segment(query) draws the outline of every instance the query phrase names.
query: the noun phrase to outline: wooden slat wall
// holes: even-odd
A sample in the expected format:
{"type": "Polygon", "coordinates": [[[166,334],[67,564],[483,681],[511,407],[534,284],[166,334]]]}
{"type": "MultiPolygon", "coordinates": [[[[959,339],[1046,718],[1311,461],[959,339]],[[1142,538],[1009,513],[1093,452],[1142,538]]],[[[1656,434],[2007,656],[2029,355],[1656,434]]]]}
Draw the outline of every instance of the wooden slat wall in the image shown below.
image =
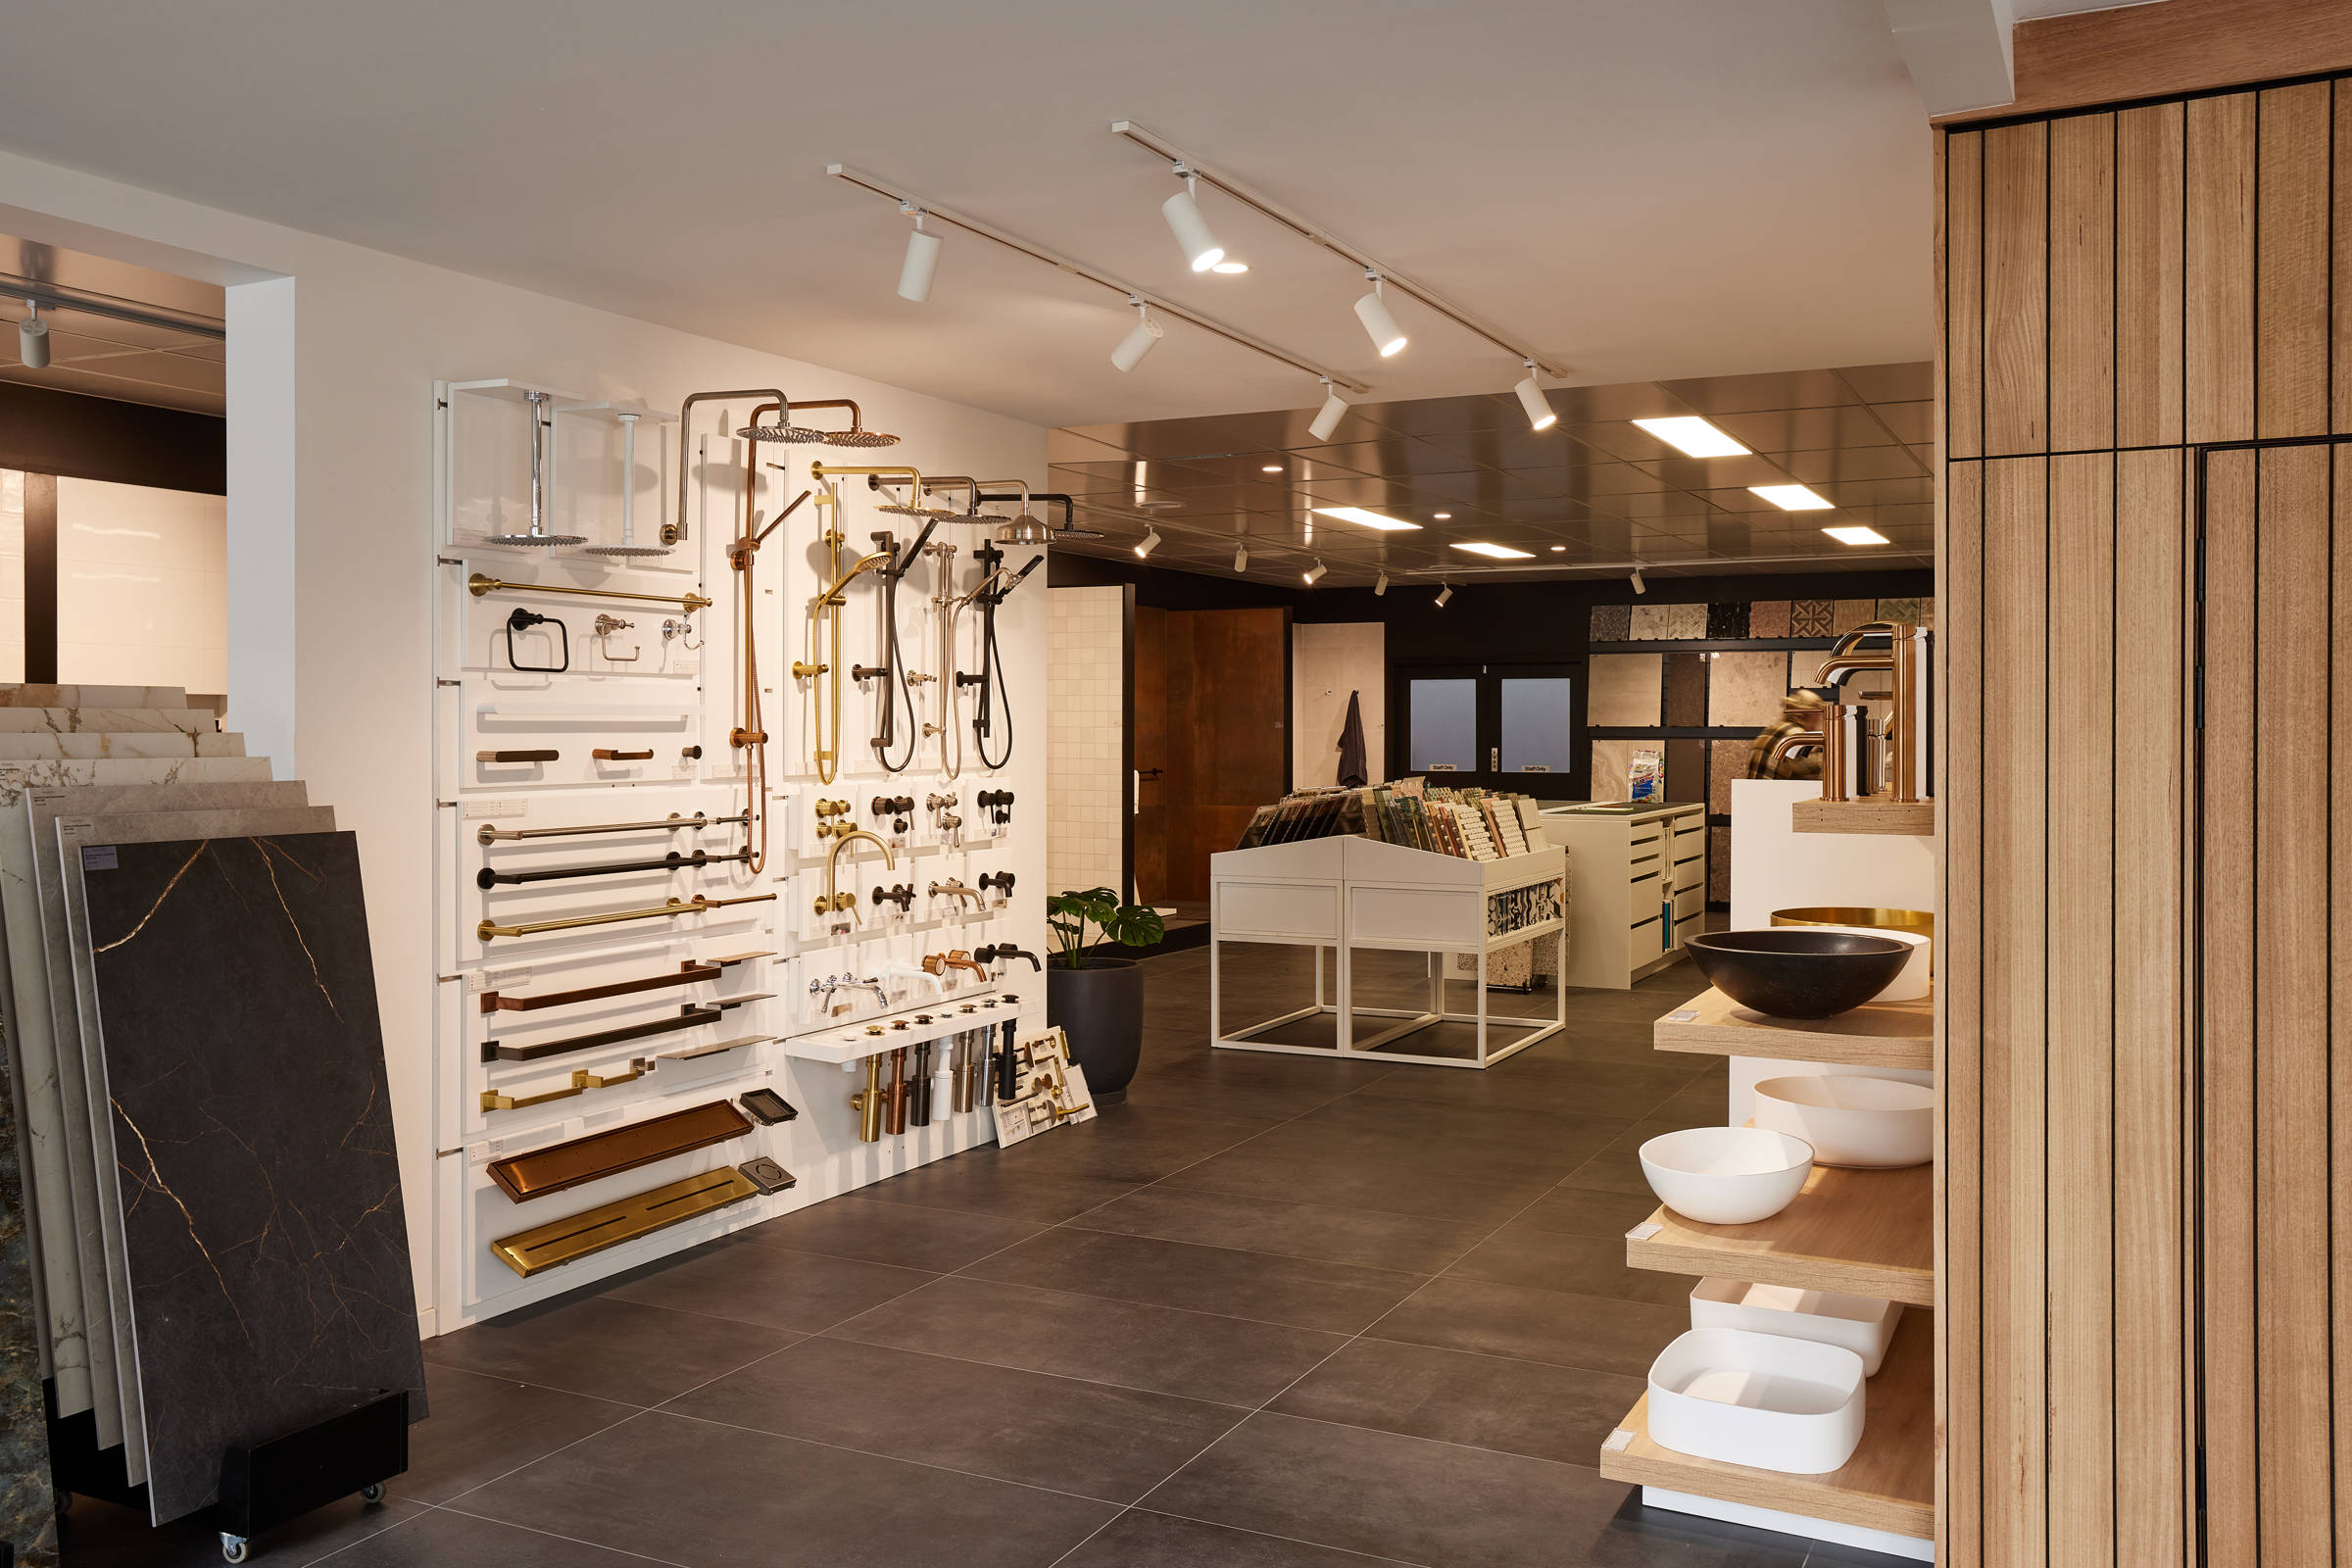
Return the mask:
{"type": "Polygon", "coordinates": [[[2339,956],[2328,910],[2352,905],[2352,855],[2331,858],[2332,834],[2352,847],[2352,763],[2331,764],[2331,734],[2352,735],[2352,571],[2333,530],[2352,527],[2352,446],[2228,447],[2352,433],[2352,84],[2338,78],[1950,131],[1941,151],[1945,489],[1939,566],[1944,898],[1940,965],[1942,1562],[2009,1568],[2352,1561],[2352,1301],[2332,1282],[2352,1250],[2352,1010],[2333,1007],[2339,956]],[[2201,1432],[2207,1475],[2200,1525],[2194,1450],[2201,1432]]]}

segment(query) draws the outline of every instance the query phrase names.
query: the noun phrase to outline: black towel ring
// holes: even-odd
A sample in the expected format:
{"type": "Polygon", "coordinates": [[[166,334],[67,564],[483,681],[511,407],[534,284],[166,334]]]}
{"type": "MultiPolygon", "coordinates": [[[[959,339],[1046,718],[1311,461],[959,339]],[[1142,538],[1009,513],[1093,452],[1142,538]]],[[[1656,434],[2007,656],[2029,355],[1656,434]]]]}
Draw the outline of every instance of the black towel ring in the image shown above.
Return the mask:
{"type": "Polygon", "coordinates": [[[504,626],[507,656],[511,667],[519,672],[561,673],[568,671],[569,654],[567,625],[559,618],[545,615],[517,607],[511,613],[504,626]],[[563,657],[563,662],[553,665],[523,664],[515,657],[514,639],[515,631],[529,629],[540,625],[553,625],[563,657]]]}

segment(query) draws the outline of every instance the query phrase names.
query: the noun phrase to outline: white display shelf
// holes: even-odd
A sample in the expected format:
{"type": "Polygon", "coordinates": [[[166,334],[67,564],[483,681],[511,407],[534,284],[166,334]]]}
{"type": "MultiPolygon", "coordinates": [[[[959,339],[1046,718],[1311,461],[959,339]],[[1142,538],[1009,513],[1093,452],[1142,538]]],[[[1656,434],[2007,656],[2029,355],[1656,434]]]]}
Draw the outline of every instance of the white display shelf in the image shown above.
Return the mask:
{"type": "Polygon", "coordinates": [[[992,984],[986,988],[953,993],[923,1003],[829,1025],[782,1039],[780,1048],[787,1056],[841,1065],[896,1049],[933,1041],[1017,1017],[1018,994],[1004,994],[992,984]],[[975,1005],[975,1011],[962,1011],[967,1004],[975,1005]]]}
{"type": "Polygon", "coordinates": [[[1358,837],[1333,837],[1212,854],[1210,879],[1211,1039],[1216,1048],[1327,1056],[1372,1055],[1393,1062],[1482,1068],[1506,1058],[1565,1027],[1565,991],[1557,992],[1550,1019],[1490,1013],[1484,956],[1547,935],[1560,943],[1559,963],[1566,965],[1566,852],[1553,848],[1483,862],[1358,837]],[[1221,947],[1226,941],[1313,947],[1314,1003],[1228,1035],[1221,1024],[1221,947]],[[1419,1009],[1355,1007],[1352,1000],[1352,948],[1431,954],[1428,1004],[1419,1009]],[[1563,915],[1494,934],[1487,928],[1491,897],[1547,883],[1559,886],[1563,915]],[[1384,1047],[1446,1021],[1475,1025],[1475,1051],[1471,1056],[1419,1054],[1384,1047]],[[1471,1012],[1446,1010],[1440,955],[1476,955],[1476,1004],[1471,1012]],[[1334,1016],[1335,1042],[1330,1047],[1262,1039],[1269,1031],[1325,1013],[1334,1016]],[[1337,1002],[1322,1002],[1326,947],[1337,950],[1337,1002]],[[1380,1019],[1384,1025],[1360,1040],[1354,1030],[1358,1016],[1380,1019]],[[1491,1032],[1500,1029],[1513,1037],[1495,1047],[1491,1032]]]}

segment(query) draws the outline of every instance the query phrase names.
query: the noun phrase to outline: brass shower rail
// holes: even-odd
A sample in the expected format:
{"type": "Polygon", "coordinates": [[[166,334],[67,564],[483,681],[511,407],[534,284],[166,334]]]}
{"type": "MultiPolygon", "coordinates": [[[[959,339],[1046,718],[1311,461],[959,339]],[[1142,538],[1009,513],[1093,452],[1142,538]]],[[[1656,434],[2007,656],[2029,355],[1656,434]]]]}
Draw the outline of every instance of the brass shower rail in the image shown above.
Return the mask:
{"type": "Polygon", "coordinates": [[[478,598],[495,591],[508,590],[541,594],[552,594],[653,603],[680,606],[688,613],[710,607],[714,601],[693,593],[677,596],[632,592],[613,589],[508,581],[477,572],[468,576],[467,587],[471,595],[478,598]]]}
{"type": "Polygon", "coordinates": [[[804,647],[808,657],[793,665],[794,678],[826,679],[821,698],[812,684],[812,764],[820,784],[832,784],[840,765],[841,613],[844,591],[851,578],[895,559],[888,551],[867,554],[844,570],[841,547],[846,537],[835,480],[848,476],[900,479],[909,483],[908,506],[918,506],[927,487],[920,470],[908,466],[838,466],[812,462],[809,472],[825,492],[819,506],[829,509],[820,541],[828,550],[827,570],[835,580],[819,594],[809,610],[804,647]]]}
{"type": "Polygon", "coordinates": [[[477,938],[485,942],[496,937],[518,937],[553,931],[652,918],[703,913],[715,908],[755,902],[773,902],[778,895],[771,893],[713,900],[701,896],[684,901],[673,899],[660,906],[564,918],[505,926],[485,918],[477,924],[477,938]]]}

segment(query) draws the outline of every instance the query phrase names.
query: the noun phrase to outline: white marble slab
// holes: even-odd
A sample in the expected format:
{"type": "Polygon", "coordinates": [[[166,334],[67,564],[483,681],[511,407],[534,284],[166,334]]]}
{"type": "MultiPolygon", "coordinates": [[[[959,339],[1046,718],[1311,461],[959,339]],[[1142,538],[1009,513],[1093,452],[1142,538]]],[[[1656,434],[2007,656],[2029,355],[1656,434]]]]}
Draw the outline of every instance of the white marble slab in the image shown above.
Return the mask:
{"type": "MultiPolygon", "coordinates": [[[[80,1111],[79,1143],[69,1150],[90,1159],[96,1225],[76,1238],[82,1266],[89,1269],[94,1243],[109,1304],[106,1332],[110,1335],[127,1471],[132,1484],[145,1482],[147,1461],[119,1187],[79,857],[82,846],[335,831],[331,807],[256,808],[54,815],[55,855],[39,856],[43,876],[59,878],[61,941],[52,951],[54,985],[56,954],[68,955],[72,1013],[62,1005],[67,991],[57,991],[58,1048],[62,1079],[81,1078],[79,1104],[71,1082],[64,1086],[69,1127],[80,1111]]],[[[107,1352],[95,1315],[96,1293],[84,1285],[93,1365],[107,1352]]],[[[254,793],[280,786],[234,785],[224,789],[254,793]]],[[[81,1188],[76,1187],[75,1219],[82,1220],[81,1188]]],[[[43,913],[46,926],[51,906],[44,880],[43,913]]]]}
{"type": "Polygon", "coordinates": [[[62,1114],[27,797],[35,790],[100,786],[265,782],[270,777],[269,758],[49,760],[0,764],[0,953],[12,1061],[12,1083],[25,1191],[29,1250],[34,1261],[44,1356],[43,1375],[53,1378],[61,1417],[92,1409],[93,1401],[72,1214],[72,1185],[62,1134],[62,1114]]]}
{"type": "Polygon", "coordinates": [[[213,733],[219,729],[219,718],[208,709],[169,708],[56,708],[22,706],[0,706],[0,733],[121,733],[172,731],[184,734],[213,733]]]}
{"type": "Polygon", "coordinates": [[[55,759],[93,760],[108,758],[182,758],[240,757],[245,755],[242,735],[231,733],[203,733],[191,735],[168,731],[160,732],[0,733],[0,761],[55,759]]]}
{"type": "Polygon", "coordinates": [[[118,685],[44,684],[0,685],[0,706],[66,708],[92,707],[138,708],[183,708],[188,705],[184,688],[118,685]]]}

